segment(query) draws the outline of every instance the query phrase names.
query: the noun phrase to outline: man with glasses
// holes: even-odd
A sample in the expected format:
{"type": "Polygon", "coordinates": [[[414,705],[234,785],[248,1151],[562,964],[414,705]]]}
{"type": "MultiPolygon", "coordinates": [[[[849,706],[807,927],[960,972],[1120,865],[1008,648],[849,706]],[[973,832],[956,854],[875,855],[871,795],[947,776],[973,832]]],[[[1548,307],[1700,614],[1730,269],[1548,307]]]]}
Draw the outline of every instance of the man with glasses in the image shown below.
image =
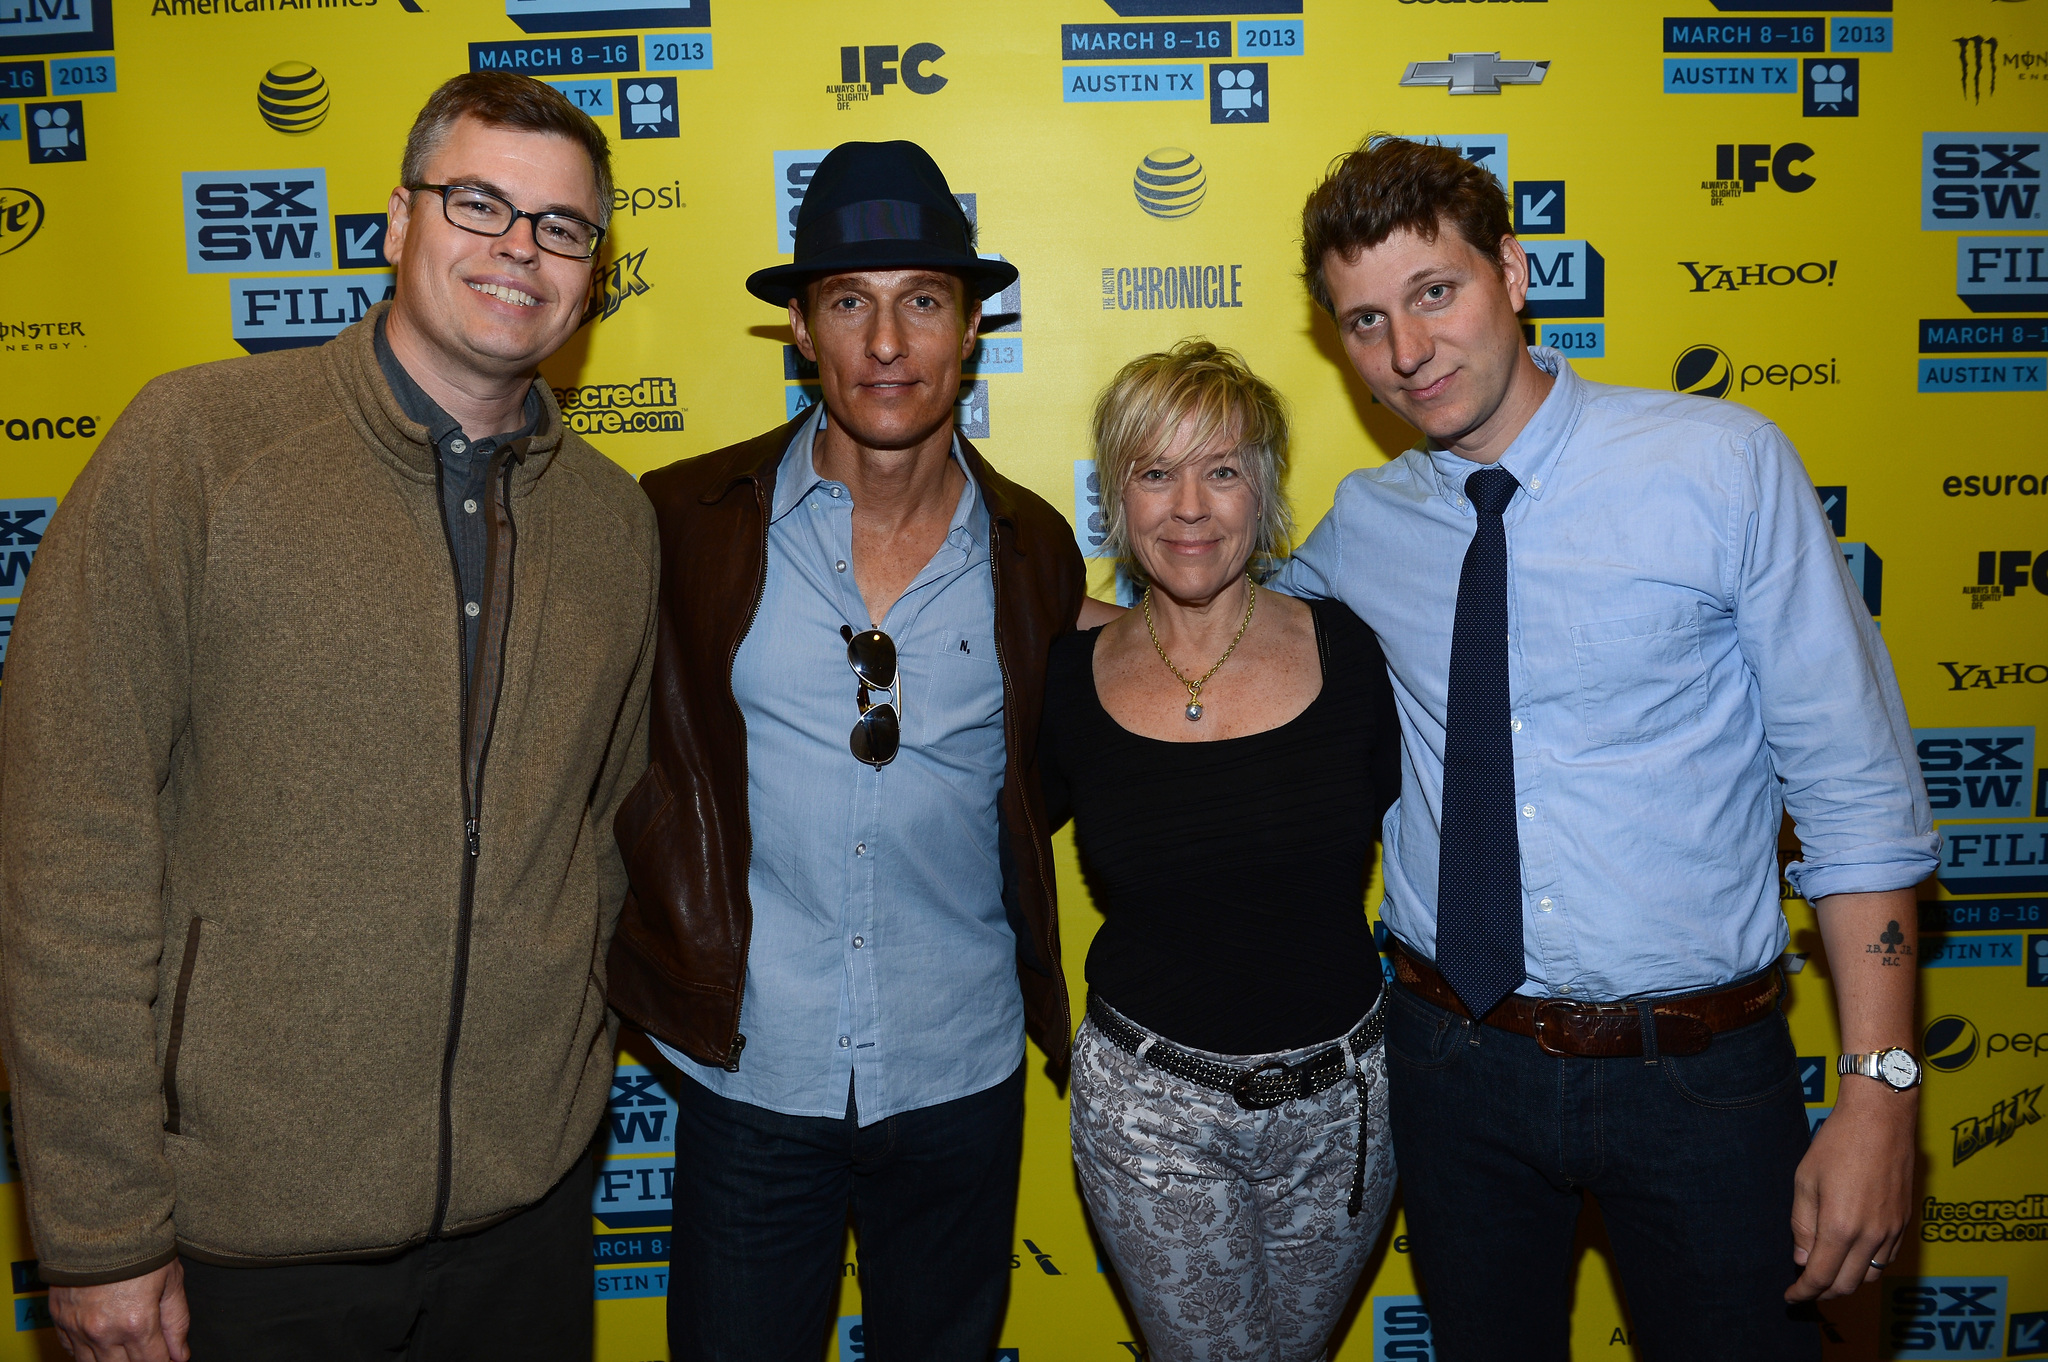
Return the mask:
{"type": "Polygon", "coordinates": [[[858,1238],[863,1344],[877,1357],[986,1362],[1007,1298],[1021,1132],[1026,1027],[1060,1071],[1072,1029],[1061,968],[1045,816],[1032,773],[1048,646],[1075,621],[1085,588],[1073,530],[1043,499],[997,475],[954,426],[961,376],[988,299],[1017,278],[1013,266],[974,254],[972,229],[936,163],[912,142],[843,144],[820,163],[797,217],[794,261],[753,274],[749,291],[787,312],[798,350],[817,366],[821,400],[767,435],[646,475],[661,527],[663,578],[650,768],[617,820],[633,888],[611,956],[611,1001],[682,1070],[668,1320],[671,1356],[679,1361],[818,1359],[829,1327],[849,1212],[858,1238]]]}
{"type": "Polygon", "coordinates": [[[607,1101],[613,1053],[600,966],[627,885],[610,825],[643,766],[659,551],[652,511],[630,477],[566,429],[538,367],[583,320],[611,193],[606,137],[554,89],[524,77],[483,72],[448,81],[417,117],[389,209],[396,298],[329,343],[186,369],[155,380],[131,403],[71,490],[41,548],[16,625],[0,727],[0,956],[4,956],[6,1061],[31,1227],[55,1325],[77,1359],[561,1359],[590,1356],[590,1140],[607,1101]]]}

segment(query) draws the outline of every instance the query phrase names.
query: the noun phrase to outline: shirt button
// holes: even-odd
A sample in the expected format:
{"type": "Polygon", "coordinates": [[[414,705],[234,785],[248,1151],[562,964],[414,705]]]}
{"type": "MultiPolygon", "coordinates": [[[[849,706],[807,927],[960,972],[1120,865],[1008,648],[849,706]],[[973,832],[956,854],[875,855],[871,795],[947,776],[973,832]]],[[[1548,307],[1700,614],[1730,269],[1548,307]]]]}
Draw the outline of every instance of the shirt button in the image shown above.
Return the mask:
{"type": "Polygon", "coordinates": [[[478,503],[473,499],[466,499],[463,503],[463,508],[466,513],[475,514],[478,509],[478,503]]]}
{"type": "Polygon", "coordinates": [[[1553,899],[1546,897],[1539,900],[1539,907],[1542,911],[1547,912],[1551,911],[1553,907],[1553,899]]]}
{"type": "Polygon", "coordinates": [[[836,572],[844,573],[847,569],[847,563],[843,560],[838,560],[835,565],[836,572]]]}
{"type": "Polygon", "coordinates": [[[480,605],[476,602],[472,601],[465,604],[464,609],[467,616],[474,618],[478,616],[480,612],[480,605]]]}
{"type": "Polygon", "coordinates": [[[1462,498],[1456,498],[1456,505],[1461,508],[1466,507],[1466,501],[1462,498]]]}
{"type": "Polygon", "coordinates": [[[1530,486],[1532,490],[1540,489],[1542,485],[1542,479],[1532,479],[1530,486]]]}
{"type": "Polygon", "coordinates": [[[1518,733],[1522,731],[1523,723],[1519,718],[1511,719],[1511,731],[1518,733]]]}
{"type": "Polygon", "coordinates": [[[1521,811],[1524,817],[1533,819],[1536,815],[1536,810],[1534,804],[1524,804],[1521,811]]]}
{"type": "Polygon", "coordinates": [[[838,500],[842,495],[842,490],[839,486],[834,486],[829,489],[830,496],[838,500]]]}
{"type": "Polygon", "coordinates": [[[846,1036],[840,1036],[838,1040],[839,1047],[843,1049],[850,1047],[850,1037],[846,1036]]]}
{"type": "Polygon", "coordinates": [[[856,856],[864,856],[867,849],[865,843],[861,842],[856,844],[855,851],[856,856]]]}
{"type": "Polygon", "coordinates": [[[460,454],[465,453],[468,447],[465,441],[459,438],[451,441],[449,447],[453,453],[460,454]]]}
{"type": "Polygon", "coordinates": [[[858,949],[864,947],[864,938],[860,936],[855,936],[852,941],[853,948],[858,949]]]}
{"type": "Polygon", "coordinates": [[[1560,994],[1569,994],[1573,992],[1572,986],[1560,986],[1559,991],[1560,994]]]}

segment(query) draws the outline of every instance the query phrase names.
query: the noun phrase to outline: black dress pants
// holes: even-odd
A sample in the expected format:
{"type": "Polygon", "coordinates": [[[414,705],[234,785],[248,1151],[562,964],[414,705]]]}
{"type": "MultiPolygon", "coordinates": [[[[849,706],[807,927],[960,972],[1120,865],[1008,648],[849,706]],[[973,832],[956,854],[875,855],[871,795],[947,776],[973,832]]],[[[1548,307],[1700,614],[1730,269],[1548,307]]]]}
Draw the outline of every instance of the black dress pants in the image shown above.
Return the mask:
{"type": "Polygon", "coordinates": [[[593,1333],[592,1162],[583,1157],[541,1202],[502,1223],[470,1235],[430,1242],[390,1258],[364,1262],[254,1267],[221,1267],[184,1258],[185,1286],[192,1313],[192,1362],[368,1362],[372,1359],[404,1359],[408,1362],[573,1362],[591,1357],[593,1333]]]}
{"type": "Polygon", "coordinates": [[[1792,1042],[1781,1012],[1715,1038],[1699,1055],[1586,1058],[1547,1055],[1529,1038],[1472,1023],[1395,985],[1387,1001],[1391,1131],[1406,1201],[1412,1258],[1440,1362],[1568,1362],[1574,1231],[1585,1192],[1599,1200],[1640,1357],[1651,1362],[1819,1362],[1821,1334],[1813,1311],[1788,1309],[1782,1294],[1797,1277],[1790,1223],[1793,1175],[1810,1142],[1792,1042]]]}
{"type": "Polygon", "coordinates": [[[686,1077],[678,1084],[677,1177],[668,1308],[669,1353],[674,1362],[817,1362],[824,1357],[841,1277],[841,1251],[850,1213],[855,1226],[863,1316],[857,1343],[871,1362],[989,1362],[1008,1300],[1022,1133],[1024,1072],[1022,1064],[1008,1079],[980,1093],[858,1126],[852,1097],[844,1119],[789,1116],[719,1096],[686,1077]]]}

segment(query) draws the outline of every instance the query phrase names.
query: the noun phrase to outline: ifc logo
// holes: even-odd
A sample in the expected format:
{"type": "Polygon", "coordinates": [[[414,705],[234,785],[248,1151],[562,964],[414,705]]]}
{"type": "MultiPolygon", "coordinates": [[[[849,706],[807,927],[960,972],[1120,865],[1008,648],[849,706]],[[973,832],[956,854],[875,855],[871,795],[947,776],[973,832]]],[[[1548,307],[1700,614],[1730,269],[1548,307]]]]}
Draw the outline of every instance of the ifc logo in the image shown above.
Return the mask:
{"type": "Polygon", "coordinates": [[[308,63],[289,61],[272,66],[259,84],[258,109],[263,119],[273,130],[287,134],[300,134],[312,131],[324,122],[330,107],[329,89],[323,76],[308,63]]]}
{"type": "Polygon", "coordinates": [[[1725,352],[1713,345],[1700,344],[1687,348],[1675,362],[1672,377],[1672,389],[1677,392],[1711,398],[1722,398],[1731,385],[1734,375],[1732,360],[1725,352]]]}
{"type": "Polygon", "coordinates": [[[1206,196],[1206,171],[1193,153],[1177,148],[1169,147],[1155,150],[1144,157],[1136,171],[1133,187],[1137,202],[1146,213],[1154,217],[1174,219],[1186,217],[1198,209],[1206,196]]]}
{"type": "Polygon", "coordinates": [[[1954,1014],[1937,1018],[1930,1022],[1923,1036],[1923,1050],[1928,1066],[1943,1072],[1953,1072],[1968,1067],[1979,1051],[1979,1035],[1973,1024],[1966,1018],[1954,1014]]]}

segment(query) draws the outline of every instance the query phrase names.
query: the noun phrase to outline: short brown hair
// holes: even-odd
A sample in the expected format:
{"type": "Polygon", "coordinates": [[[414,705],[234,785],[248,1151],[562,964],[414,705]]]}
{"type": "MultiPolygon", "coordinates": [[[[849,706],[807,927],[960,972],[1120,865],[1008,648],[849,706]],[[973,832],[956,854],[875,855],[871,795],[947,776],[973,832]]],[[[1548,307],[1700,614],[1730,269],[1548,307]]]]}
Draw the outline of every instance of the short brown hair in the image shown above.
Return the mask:
{"type": "Polygon", "coordinates": [[[1334,163],[1322,183],[1311,193],[1303,209],[1302,278],[1315,301],[1334,316],[1334,306],[1323,271],[1324,259],[1333,252],[1348,261],[1404,228],[1431,242],[1446,221],[1499,271],[1501,241],[1512,234],[1512,218],[1504,190],[1492,173],[1445,147],[1377,133],[1334,163]]]}
{"type": "Polygon", "coordinates": [[[613,188],[609,143],[604,132],[555,88],[531,77],[503,72],[481,71],[459,75],[443,83],[427,100],[408,135],[401,167],[401,184],[411,188],[423,182],[427,165],[460,118],[470,117],[485,125],[555,135],[580,145],[590,158],[598,199],[599,226],[609,226],[613,188]]]}
{"type": "Polygon", "coordinates": [[[1255,374],[1239,353],[1192,337],[1166,351],[1143,355],[1126,364],[1097,398],[1091,427],[1107,545],[1132,579],[1143,584],[1149,579],[1131,550],[1123,487],[1132,476],[1159,463],[1184,420],[1193,419],[1195,426],[1190,452],[1203,450],[1219,433],[1234,433],[1258,504],[1250,566],[1258,576],[1291,548],[1292,517],[1282,486],[1288,466],[1288,417],[1279,392],[1255,374]]]}

